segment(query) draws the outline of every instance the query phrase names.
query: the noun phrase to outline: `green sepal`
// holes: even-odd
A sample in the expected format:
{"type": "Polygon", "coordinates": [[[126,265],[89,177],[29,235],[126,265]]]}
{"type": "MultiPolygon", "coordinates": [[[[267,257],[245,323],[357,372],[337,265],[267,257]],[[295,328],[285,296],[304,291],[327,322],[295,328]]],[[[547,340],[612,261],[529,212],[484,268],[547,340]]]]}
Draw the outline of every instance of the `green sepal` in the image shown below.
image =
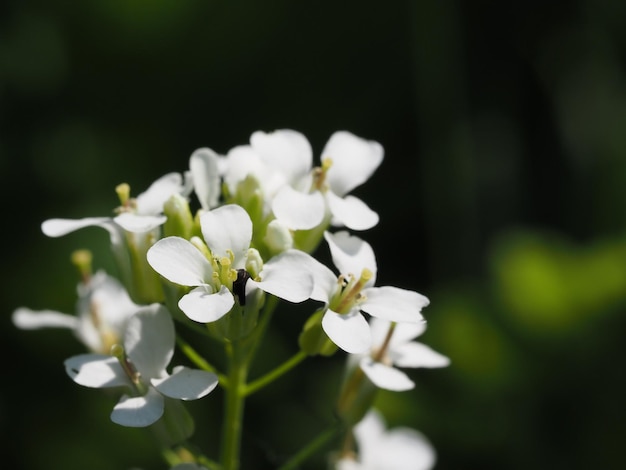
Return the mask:
{"type": "Polygon", "coordinates": [[[346,377],[343,382],[337,403],[336,410],[338,416],[346,425],[351,427],[358,423],[372,407],[379,390],[364,373],[358,364],[358,360],[354,360],[348,362],[346,377]]]}
{"type": "Polygon", "coordinates": [[[253,292],[246,296],[246,301],[243,307],[237,299],[231,311],[215,322],[207,323],[207,328],[211,335],[222,341],[226,340],[231,341],[235,341],[243,339],[249,336],[254,330],[258,323],[259,311],[263,304],[265,297],[265,293],[259,289],[255,289],[253,292]]]}
{"type": "Polygon", "coordinates": [[[337,351],[337,346],[331,341],[323,330],[322,325],[322,318],[327,309],[320,309],[311,315],[306,322],[300,335],[298,340],[300,348],[310,356],[319,355],[326,356],[330,356],[337,351]]]}
{"type": "Polygon", "coordinates": [[[176,445],[190,438],[193,434],[195,430],[195,424],[193,418],[180,400],[165,397],[163,416],[155,423],[151,427],[158,441],[164,446],[168,447],[176,445]]]}
{"type": "Polygon", "coordinates": [[[168,217],[163,226],[163,236],[178,236],[187,239],[191,238],[194,222],[187,199],[178,194],[174,194],[164,203],[164,214],[168,217]]]}

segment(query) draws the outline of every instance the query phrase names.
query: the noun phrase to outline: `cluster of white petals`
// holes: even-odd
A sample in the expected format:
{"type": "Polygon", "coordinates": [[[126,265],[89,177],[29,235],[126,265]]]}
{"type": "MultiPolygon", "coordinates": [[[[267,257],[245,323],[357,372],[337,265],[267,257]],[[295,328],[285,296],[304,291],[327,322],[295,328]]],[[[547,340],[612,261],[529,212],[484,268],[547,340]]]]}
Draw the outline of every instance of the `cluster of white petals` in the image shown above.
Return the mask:
{"type": "Polygon", "coordinates": [[[179,366],[175,367],[170,375],[166,369],[174,355],[175,333],[173,321],[170,314],[165,307],[159,304],[144,307],[129,319],[123,342],[123,357],[99,354],[84,354],[72,357],[65,361],[66,372],[77,383],[86,387],[97,388],[124,387],[127,391],[115,406],[111,415],[111,420],[121,425],[132,427],[145,427],[157,421],[164,412],[165,397],[183,400],[194,400],[205,396],[217,386],[218,380],[216,375],[210,372],[179,366]]]}
{"type": "Polygon", "coordinates": [[[336,226],[345,226],[354,230],[369,229],[378,223],[379,216],[361,200],[349,193],[369,179],[382,162],[384,153],[383,148],[378,142],[365,140],[347,131],[337,131],[330,137],[321,154],[321,167],[313,168],[313,153],[310,143],[302,133],[288,129],[282,129],[267,133],[260,131],[252,133],[249,144],[232,148],[225,157],[224,170],[224,180],[231,193],[236,193],[238,184],[251,175],[260,183],[264,196],[266,213],[272,212],[279,222],[292,230],[309,230],[321,224],[329,211],[331,218],[331,223],[336,226]],[[320,178],[319,170],[324,175],[320,178]]]}
{"type": "Polygon", "coordinates": [[[429,470],[433,468],[436,460],[436,454],[432,445],[422,433],[407,427],[398,427],[388,430],[381,414],[375,409],[371,409],[365,416],[353,429],[358,449],[358,457],[355,458],[351,456],[342,458],[336,463],[336,470],[429,470]]]}
{"type": "MultiPolygon", "coordinates": [[[[173,283],[194,288],[180,299],[178,306],[189,318],[197,322],[206,323],[218,320],[229,312],[235,304],[235,296],[231,286],[222,283],[215,284],[219,274],[212,263],[202,251],[189,241],[180,237],[171,236],[161,239],[150,248],[147,254],[148,263],[162,276],[173,283]]],[[[246,211],[239,206],[230,204],[202,213],[200,219],[202,234],[214,260],[228,259],[231,270],[246,269],[252,235],[252,223],[246,211]]],[[[313,278],[301,261],[308,255],[295,250],[288,250],[265,263],[257,279],[250,278],[245,284],[246,296],[252,289],[257,288],[291,302],[301,302],[308,299],[313,288],[313,278]]]]}
{"type": "Polygon", "coordinates": [[[405,391],[414,388],[415,384],[405,373],[397,368],[439,368],[448,366],[450,362],[449,358],[435,351],[427,345],[413,340],[422,334],[426,329],[427,322],[411,323],[403,322],[394,324],[390,340],[386,343],[392,322],[378,318],[371,318],[370,325],[373,341],[373,347],[371,353],[358,356],[359,366],[373,383],[380,388],[392,391],[405,391]],[[382,358],[376,361],[376,357],[385,343],[386,349],[382,358]]]}
{"type": "Polygon", "coordinates": [[[126,290],[118,280],[102,271],[97,271],[86,283],[80,282],[77,287],[78,295],[76,314],[69,314],[48,309],[42,310],[35,310],[25,307],[20,307],[13,312],[12,319],[16,326],[23,329],[64,328],[72,330],[77,338],[92,352],[108,353],[112,345],[120,341],[123,336],[129,318],[141,308],[131,300],[126,290]]]}
{"type": "Polygon", "coordinates": [[[310,258],[310,267],[315,279],[315,288],[310,298],[323,302],[326,308],[322,321],[323,330],[335,344],[346,352],[355,354],[367,352],[372,346],[372,337],[369,323],[363,313],[367,313],[371,316],[395,322],[419,323],[423,321],[421,310],[429,304],[429,300],[417,292],[389,286],[375,287],[377,268],[374,252],[369,244],[360,238],[345,231],[335,233],[325,232],[324,236],[330,248],[332,259],[339,272],[339,276],[316,259],[310,258]],[[354,298],[347,302],[343,302],[350,290],[359,283],[359,278],[363,281],[355,291],[354,298]],[[346,285],[342,284],[344,279],[354,279],[346,285]],[[366,277],[361,276],[363,272],[367,273],[366,277]]]}
{"type": "Polygon", "coordinates": [[[113,245],[119,245],[122,241],[121,235],[124,231],[139,234],[152,231],[165,223],[166,218],[163,214],[163,206],[172,194],[188,195],[190,191],[189,184],[184,181],[183,176],[179,173],[168,173],[153,182],[145,192],[139,194],[134,200],[132,206],[127,207],[114,217],[91,217],[76,219],[55,218],[46,220],[42,224],[42,232],[49,237],[59,237],[85,227],[96,226],[104,228],[109,232],[113,245]]]}

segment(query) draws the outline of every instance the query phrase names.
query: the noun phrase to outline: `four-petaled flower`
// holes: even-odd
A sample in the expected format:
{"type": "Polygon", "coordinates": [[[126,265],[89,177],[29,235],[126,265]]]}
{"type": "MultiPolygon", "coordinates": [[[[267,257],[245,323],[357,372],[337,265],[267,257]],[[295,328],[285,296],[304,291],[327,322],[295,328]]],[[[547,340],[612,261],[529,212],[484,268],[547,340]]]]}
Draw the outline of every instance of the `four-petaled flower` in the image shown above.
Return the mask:
{"type": "MultiPolygon", "coordinates": [[[[296,250],[288,250],[263,264],[250,247],[252,235],[252,223],[246,211],[240,206],[230,204],[201,214],[200,223],[205,245],[198,239],[195,243],[179,237],[167,237],[154,244],[147,253],[148,262],[156,272],[173,283],[194,288],[180,299],[178,306],[192,320],[203,323],[217,321],[231,310],[235,303],[235,297],[245,296],[251,289],[256,288],[291,302],[301,302],[308,299],[313,288],[313,278],[302,262],[305,254],[296,250]],[[244,292],[233,292],[233,284],[244,270],[250,276],[243,286],[244,292]]],[[[239,297],[240,304],[246,301],[239,297]]]]}
{"type": "Polygon", "coordinates": [[[411,428],[405,427],[398,427],[388,430],[382,416],[376,409],[372,409],[365,416],[354,428],[354,433],[357,445],[357,455],[345,455],[336,462],[336,470],[429,470],[433,468],[436,460],[436,454],[432,445],[423,434],[411,428]]]}
{"type": "Polygon", "coordinates": [[[77,314],[73,315],[51,310],[34,310],[24,307],[20,307],[13,312],[12,319],[14,324],[18,327],[24,329],[57,328],[66,328],[72,330],[77,338],[92,352],[108,354],[112,345],[121,341],[129,318],[142,307],[131,300],[126,290],[118,280],[102,271],[98,271],[86,281],[78,284],[77,314]]]}
{"type": "Polygon", "coordinates": [[[371,318],[370,325],[374,346],[370,354],[364,355],[359,358],[359,365],[366,375],[377,387],[393,391],[405,391],[413,388],[415,384],[406,374],[396,367],[419,368],[436,368],[445,367],[450,364],[449,358],[435,351],[427,345],[413,340],[422,334],[426,328],[427,322],[411,323],[395,323],[377,318],[371,318]]]}
{"type": "Polygon", "coordinates": [[[375,255],[370,245],[363,240],[344,231],[333,234],[325,231],[324,236],[329,246],[333,261],[340,273],[339,277],[323,264],[311,257],[309,266],[314,275],[315,285],[311,298],[325,303],[326,310],[322,319],[322,328],[331,340],[339,347],[349,353],[363,353],[371,347],[372,341],[369,323],[361,312],[383,319],[395,322],[419,323],[423,320],[421,309],[429,304],[429,300],[424,296],[416,292],[390,286],[374,287],[377,271],[375,255]]]}
{"type": "Polygon", "coordinates": [[[330,137],[321,154],[321,166],[313,168],[313,150],[305,135],[287,128],[268,133],[258,131],[251,134],[250,145],[234,147],[226,156],[224,179],[231,193],[235,193],[240,182],[250,175],[256,178],[264,192],[265,211],[271,210],[278,221],[292,230],[308,230],[320,225],[328,214],[332,225],[345,226],[354,230],[369,229],[378,223],[379,216],[360,199],[348,193],[368,180],[383,161],[384,150],[378,142],[366,140],[346,131],[337,131],[330,137]]]}
{"type": "Polygon", "coordinates": [[[91,388],[124,387],[128,390],[115,406],[111,414],[112,421],[123,426],[136,427],[145,427],[157,421],[163,414],[166,397],[183,400],[194,400],[204,397],[216,387],[218,382],[217,376],[210,372],[177,365],[170,375],[166,369],[172,359],[174,351],[175,333],[173,321],[168,310],[160,304],[154,304],[144,307],[129,320],[124,339],[123,345],[117,345],[112,348],[113,355],[85,354],[72,357],[65,361],[66,372],[78,384],[91,388]]]}

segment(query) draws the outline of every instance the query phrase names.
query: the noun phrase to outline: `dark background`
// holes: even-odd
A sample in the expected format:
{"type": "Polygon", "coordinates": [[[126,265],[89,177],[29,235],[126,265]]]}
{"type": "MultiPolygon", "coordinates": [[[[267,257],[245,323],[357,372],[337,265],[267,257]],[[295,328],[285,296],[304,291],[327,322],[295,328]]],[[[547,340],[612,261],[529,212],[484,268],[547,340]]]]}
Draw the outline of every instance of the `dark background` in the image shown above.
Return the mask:
{"type": "MultiPolygon", "coordinates": [[[[438,451],[437,469],[625,469],[626,264],[626,3],[618,0],[582,0],[575,2],[346,1],[342,2],[103,0],[85,2],[8,0],[0,4],[0,169],[3,210],[2,353],[5,374],[0,394],[0,426],[3,461],[21,469],[166,469],[148,433],[116,426],[107,419],[115,397],[74,385],[63,372],[62,360],[84,350],[67,331],[18,331],[9,320],[18,305],[74,312],[76,276],[68,258],[75,248],[92,248],[96,264],[115,275],[104,230],[86,229],[59,239],[45,238],[39,224],[49,217],[107,216],[118,203],[113,187],[127,181],[136,195],[165,172],[184,171],[195,148],[207,146],[221,153],[246,142],[253,131],[293,128],[308,136],[317,158],[332,131],[343,129],[383,144],[386,158],[374,177],[355,192],[382,216],[378,227],[361,234],[376,249],[380,284],[415,289],[432,300],[424,312],[430,327],[421,340],[452,359],[449,369],[409,371],[418,386],[411,392],[380,394],[377,403],[391,426],[407,425],[423,431],[438,451]]],[[[248,402],[244,439],[246,469],[273,468],[327,425],[344,357],[330,359],[312,359],[248,402]]],[[[276,316],[286,322],[271,333],[258,371],[295,352],[297,332],[309,312],[296,310],[276,316]]],[[[220,392],[189,406],[198,415],[195,442],[211,451],[218,447],[220,392]]],[[[322,468],[323,460],[313,460],[306,468],[322,468]]]]}

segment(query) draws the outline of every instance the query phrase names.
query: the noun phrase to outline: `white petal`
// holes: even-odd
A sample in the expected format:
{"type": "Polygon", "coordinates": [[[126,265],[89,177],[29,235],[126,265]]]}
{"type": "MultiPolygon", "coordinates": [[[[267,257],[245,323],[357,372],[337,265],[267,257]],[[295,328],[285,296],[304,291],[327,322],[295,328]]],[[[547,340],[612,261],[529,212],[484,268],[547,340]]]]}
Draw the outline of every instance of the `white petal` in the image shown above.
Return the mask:
{"type": "Polygon", "coordinates": [[[176,367],[172,375],[161,379],[151,379],[152,385],[156,387],[159,392],[168,397],[184,400],[193,400],[201,398],[205,396],[213,390],[218,385],[218,379],[216,375],[211,372],[183,367],[176,367]]]}
{"type": "Polygon", "coordinates": [[[62,328],[73,329],[77,328],[78,320],[77,316],[62,313],[50,310],[40,310],[36,311],[24,307],[20,307],[13,312],[12,317],[13,324],[18,328],[30,330],[44,328],[62,328]]]}
{"type": "Polygon", "coordinates": [[[216,206],[221,192],[219,171],[218,166],[219,157],[211,148],[199,148],[191,155],[189,163],[191,173],[195,192],[202,208],[207,211],[216,206]]]}
{"type": "Polygon", "coordinates": [[[429,304],[429,300],[424,296],[416,292],[389,286],[381,287],[368,288],[363,291],[366,300],[361,305],[362,310],[373,316],[392,321],[399,322],[411,322],[418,323],[424,320],[421,312],[422,308],[429,304]]]}
{"type": "Polygon", "coordinates": [[[377,265],[374,252],[371,246],[366,242],[357,236],[351,235],[346,231],[341,231],[336,233],[324,232],[324,237],[328,243],[333,261],[339,272],[345,275],[352,274],[360,278],[363,269],[368,269],[373,275],[366,285],[369,286],[375,284],[377,269],[377,265]]]}
{"type": "MultiPolygon", "coordinates": [[[[411,341],[422,334],[425,330],[427,325],[426,321],[406,323],[406,322],[396,323],[394,329],[390,342],[390,346],[391,348],[411,341]]],[[[372,333],[373,343],[381,346],[386,337],[390,327],[393,322],[381,318],[373,317],[370,320],[370,326],[372,333]]]]}
{"type": "Polygon", "coordinates": [[[382,162],[384,154],[384,148],[377,142],[360,138],[349,132],[343,131],[337,131],[329,139],[321,155],[322,160],[329,158],[333,161],[327,175],[330,187],[333,192],[341,196],[346,194],[369,179],[382,162]]]}
{"type": "Polygon", "coordinates": [[[379,444],[379,450],[376,454],[371,463],[373,468],[391,468],[399,470],[430,470],[434,467],[436,459],[436,454],[434,448],[426,438],[420,433],[413,429],[403,427],[399,427],[388,431],[383,440],[379,444]]]}
{"type": "Polygon", "coordinates": [[[416,368],[420,367],[427,368],[436,368],[449,366],[450,362],[449,358],[435,351],[428,346],[417,342],[410,342],[393,347],[389,352],[389,355],[394,364],[399,367],[407,367],[416,368]]]}
{"type": "Polygon", "coordinates": [[[151,267],[162,276],[172,282],[180,285],[189,286],[197,286],[205,284],[205,279],[210,280],[212,272],[212,267],[204,255],[193,245],[188,241],[179,237],[167,237],[156,242],[147,252],[147,260],[151,267]]]}
{"type": "Polygon", "coordinates": [[[290,186],[285,186],[279,190],[272,202],[272,210],[276,218],[293,230],[308,230],[317,226],[322,222],[325,212],[325,199],[319,191],[311,193],[305,193],[297,191],[290,186]]]}
{"type": "Polygon", "coordinates": [[[322,319],[322,326],[325,332],[332,341],[340,348],[349,353],[356,354],[363,353],[371,347],[371,337],[368,323],[359,311],[346,314],[339,314],[331,310],[327,310],[322,319]]]}
{"type": "Polygon", "coordinates": [[[376,408],[371,408],[364,417],[358,422],[354,428],[354,434],[358,444],[360,460],[365,464],[373,458],[378,450],[386,432],[386,423],[381,413],[376,408]]]}
{"type": "Polygon", "coordinates": [[[175,339],[175,332],[172,318],[167,308],[160,304],[153,304],[144,308],[130,318],[127,326],[124,344],[128,357],[144,378],[161,377],[173,355],[175,339]]]}
{"type": "Polygon", "coordinates": [[[273,132],[267,133],[260,131],[255,132],[251,135],[250,142],[252,148],[260,155],[263,160],[273,171],[282,173],[290,183],[302,177],[309,172],[312,166],[312,150],[309,142],[304,135],[299,132],[288,129],[281,129],[273,132]]]}
{"type": "Polygon", "coordinates": [[[297,262],[306,267],[313,277],[314,285],[310,298],[327,304],[338,287],[338,280],[336,275],[325,265],[309,254],[295,250],[299,254],[295,255],[298,256],[297,262]]]}
{"type": "Polygon", "coordinates": [[[333,217],[332,222],[333,226],[345,226],[353,230],[366,230],[375,226],[379,221],[379,217],[377,213],[371,209],[361,200],[353,196],[346,196],[342,198],[328,190],[326,193],[326,199],[333,217]]]}
{"type": "Polygon", "coordinates": [[[233,204],[229,204],[204,213],[200,216],[200,222],[203,236],[205,241],[212,253],[216,257],[221,257],[228,256],[227,250],[231,250],[235,256],[235,260],[233,264],[234,269],[243,268],[252,237],[252,222],[247,212],[241,206],[233,204]]]}
{"type": "Polygon", "coordinates": [[[136,233],[143,233],[148,232],[164,224],[167,219],[167,217],[160,215],[140,215],[138,214],[125,212],[125,213],[120,214],[114,218],[115,223],[121,226],[125,231],[136,233]]]}
{"type": "Polygon", "coordinates": [[[288,250],[274,257],[264,265],[262,272],[260,274],[261,282],[248,281],[255,283],[261,289],[271,294],[291,302],[301,302],[310,298],[312,292],[314,287],[314,281],[313,276],[307,266],[303,263],[303,259],[308,256],[304,253],[296,250],[288,250]]]}
{"type": "Polygon", "coordinates": [[[84,354],[69,358],[64,363],[67,374],[77,383],[84,386],[94,388],[100,388],[120,386],[131,386],[130,381],[121,366],[117,358],[110,356],[98,354],[84,354]]]}
{"type": "Polygon", "coordinates": [[[339,460],[335,463],[334,470],[364,470],[364,468],[361,464],[356,461],[349,458],[343,458],[339,460]]]}
{"type": "Polygon", "coordinates": [[[165,202],[169,199],[172,194],[179,194],[183,192],[183,179],[181,174],[173,172],[165,175],[153,182],[147,190],[136,197],[137,213],[143,215],[157,215],[162,213],[165,202]]]}
{"type": "Polygon", "coordinates": [[[122,397],[111,413],[111,420],[117,424],[129,427],[145,427],[154,423],[163,415],[164,407],[164,398],[155,389],[150,389],[146,395],[137,397],[130,397],[126,395],[122,397]]]}
{"type": "Polygon", "coordinates": [[[205,288],[201,287],[195,288],[181,298],[178,304],[179,308],[192,320],[202,323],[208,323],[218,320],[232,309],[234,302],[234,298],[232,292],[223,285],[218,293],[209,293],[205,288]]]}
{"type": "Polygon", "coordinates": [[[405,391],[414,388],[415,384],[406,374],[398,369],[393,368],[372,360],[371,357],[363,357],[360,362],[360,367],[370,380],[378,387],[386,390],[395,391],[405,391]]]}
{"type": "Polygon", "coordinates": [[[112,220],[110,217],[89,217],[91,218],[73,219],[60,219],[62,218],[49,219],[43,222],[41,226],[42,231],[46,236],[53,237],[59,237],[75,231],[82,228],[92,226],[102,226],[105,224],[110,224],[112,220]]]}

